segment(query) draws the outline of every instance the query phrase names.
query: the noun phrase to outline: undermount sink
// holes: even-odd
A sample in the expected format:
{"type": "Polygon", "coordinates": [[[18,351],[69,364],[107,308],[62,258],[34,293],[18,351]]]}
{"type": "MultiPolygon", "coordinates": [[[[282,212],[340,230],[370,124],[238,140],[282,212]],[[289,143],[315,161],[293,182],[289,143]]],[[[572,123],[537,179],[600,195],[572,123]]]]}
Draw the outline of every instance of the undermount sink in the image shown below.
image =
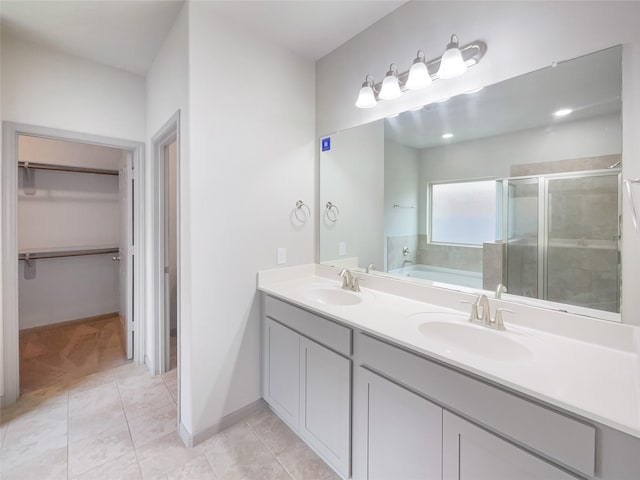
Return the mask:
{"type": "Polygon", "coordinates": [[[448,346],[461,352],[469,353],[492,360],[508,362],[526,361],[533,357],[532,352],[525,346],[509,337],[508,333],[492,330],[486,327],[474,325],[469,323],[455,323],[443,321],[427,321],[418,327],[419,332],[429,339],[443,342],[448,346]]]}
{"type": "Polygon", "coordinates": [[[362,299],[366,292],[353,292],[337,287],[314,287],[304,291],[305,297],[320,304],[331,305],[340,305],[344,306],[351,305],[355,305],[361,303],[362,299]]]}

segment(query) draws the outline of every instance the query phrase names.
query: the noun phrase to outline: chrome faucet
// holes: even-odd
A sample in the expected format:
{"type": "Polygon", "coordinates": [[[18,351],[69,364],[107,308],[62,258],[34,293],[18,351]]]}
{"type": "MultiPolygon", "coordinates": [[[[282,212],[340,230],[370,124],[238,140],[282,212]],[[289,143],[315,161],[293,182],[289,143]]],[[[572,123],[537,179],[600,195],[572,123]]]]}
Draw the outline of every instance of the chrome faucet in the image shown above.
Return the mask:
{"type": "Polygon", "coordinates": [[[491,318],[489,298],[485,294],[480,294],[473,303],[465,300],[461,301],[463,303],[471,303],[471,311],[469,319],[469,322],[474,323],[478,323],[486,327],[504,331],[505,327],[503,319],[503,312],[514,313],[514,311],[502,308],[498,308],[494,319],[491,318]],[[479,309],[481,309],[481,314],[479,313],[479,309]]]}
{"type": "Polygon", "coordinates": [[[501,283],[499,283],[496,288],[495,299],[501,299],[502,292],[503,293],[507,293],[507,289],[506,286],[501,283]]]}
{"type": "Polygon", "coordinates": [[[491,322],[490,304],[487,296],[481,293],[476,300],[476,306],[482,310],[480,319],[481,319],[483,324],[488,326],[491,322]]]}
{"type": "Polygon", "coordinates": [[[375,265],[372,263],[366,267],[365,273],[369,274],[369,273],[375,269],[375,265]]]}
{"type": "Polygon", "coordinates": [[[342,289],[348,290],[356,292],[360,292],[359,281],[358,277],[353,277],[352,273],[347,269],[342,269],[338,275],[343,278],[342,289]]]}

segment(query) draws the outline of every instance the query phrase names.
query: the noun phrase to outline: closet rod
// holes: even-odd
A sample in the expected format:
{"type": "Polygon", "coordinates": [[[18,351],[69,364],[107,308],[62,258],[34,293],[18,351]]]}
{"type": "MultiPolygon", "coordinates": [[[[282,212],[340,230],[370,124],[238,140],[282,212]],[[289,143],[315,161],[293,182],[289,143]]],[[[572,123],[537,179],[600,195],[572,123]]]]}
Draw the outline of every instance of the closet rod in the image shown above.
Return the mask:
{"type": "Polygon", "coordinates": [[[100,174],[117,176],[119,174],[118,170],[114,170],[93,168],[81,167],[64,165],[24,162],[20,161],[17,165],[21,168],[47,170],[71,172],[82,173],[100,174]]]}
{"type": "Polygon", "coordinates": [[[54,258],[70,257],[94,255],[106,254],[119,253],[119,248],[115,247],[110,248],[100,248],[79,250],[57,251],[44,251],[29,253],[19,253],[19,260],[27,260],[27,254],[28,256],[28,260],[47,259],[54,258]]]}

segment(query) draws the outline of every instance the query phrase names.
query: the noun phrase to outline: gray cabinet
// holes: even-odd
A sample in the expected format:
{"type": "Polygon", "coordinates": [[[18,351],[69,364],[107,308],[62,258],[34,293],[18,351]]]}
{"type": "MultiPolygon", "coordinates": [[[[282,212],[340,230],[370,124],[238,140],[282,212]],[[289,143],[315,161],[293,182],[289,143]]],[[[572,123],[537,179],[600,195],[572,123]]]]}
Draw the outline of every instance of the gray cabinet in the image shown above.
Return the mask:
{"type": "Polygon", "coordinates": [[[443,480],[574,480],[578,478],[546,462],[528,451],[519,448],[491,433],[449,412],[444,411],[443,422],[443,480]]]}
{"type": "Polygon", "coordinates": [[[398,385],[361,367],[359,373],[363,381],[359,383],[359,404],[354,407],[366,411],[366,427],[365,438],[359,437],[366,446],[366,453],[357,457],[367,465],[358,465],[356,478],[370,480],[389,480],[393,479],[414,480],[440,480],[442,473],[442,408],[398,385]]]}
{"type": "Polygon", "coordinates": [[[300,363],[299,359],[300,343],[300,338],[297,333],[272,320],[267,318],[266,323],[265,336],[267,354],[266,359],[267,363],[266,370],[265,398],[274,410],[292,427],[297,428],[299,420],[300,390],[300,363]]]}
{"type": "Polygon", "coordinates": [[[301,401],[300,432],[302,437],[311,445],[346,478],[350,470],[350,444],[351,370],[351,361],[316,343],[303,337],[301,341],[301,401]]]}

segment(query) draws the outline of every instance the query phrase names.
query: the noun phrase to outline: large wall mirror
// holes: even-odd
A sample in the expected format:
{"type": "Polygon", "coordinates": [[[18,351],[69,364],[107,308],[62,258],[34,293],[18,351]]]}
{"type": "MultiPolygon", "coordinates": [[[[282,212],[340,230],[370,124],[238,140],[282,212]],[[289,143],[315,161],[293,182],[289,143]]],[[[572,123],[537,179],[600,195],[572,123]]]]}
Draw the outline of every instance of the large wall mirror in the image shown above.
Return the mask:
{"type": "Polygon", "coordinates": [[[502,283],[511,298],[598,317],[619,320],[621,268],[620,260],[622,128],[621,113],[622,47],[618,46],[565,62],[395,116],[323,137],[320,158],[320,263],[365,268],[372,264],[377,271],[457,289],[494,290],[502,283]]]}

